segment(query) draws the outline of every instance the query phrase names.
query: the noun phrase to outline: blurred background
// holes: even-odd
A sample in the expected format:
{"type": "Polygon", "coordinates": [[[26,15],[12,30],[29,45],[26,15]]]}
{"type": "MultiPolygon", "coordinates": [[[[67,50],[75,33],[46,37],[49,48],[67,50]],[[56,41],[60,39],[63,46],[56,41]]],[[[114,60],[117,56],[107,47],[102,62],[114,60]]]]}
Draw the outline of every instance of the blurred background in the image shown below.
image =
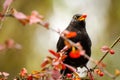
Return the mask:
{"type": "MultiPolygon", "coordinates": [[[[46,20],[50,23],[50,27],[54,28],[55,29],[59,29],[62,31],[66,28],[71,20],[72,16],[77,13],[85,13],[87,14],[86,25],[87,30],[92,41],[92,58],[96,60],[98,60],[102,57],[103,53],[101,53],[100,48],[105,45],[110,46],[120,34],[120,4],[119,6],[120,0],[36,0],[32,1],[28,0],[21,1],[23,0],[16,0],[12,3],[11,7],[15,8],[15,9],[28,15],[30,15],[31,11],[36,10],[42,15],[44,15],[46,20]]],[[[16,76],[23,67],[24,67],[29,71],[27,72],[31,72],[34,70],[40,70],[40,65],[46,56],[49,55],[48,49],[51,49],[56,50],[56,44],[59,37],[59,35],[54,32],[48,30],[39,25],[28,25],[24,26],[18,21],[12,18],[6,18],[1,29],[0,30],[0,44],[3,44],[6,40],[11,38],[15,40],[17,43],[21,44],[22,48],[21,50],[8,49],[8,50],[1,52],[0,53],[0,72],[4,71],[10,73],[10,79],[16,76]]],[[[119,55],[120,57],[120,46],[119,44],[114,47],[115,53],[116,51],[115,55],[107,55],[107,56],[103,61],[107,66],[106,68],[109,72],[114,74],[115,69],[119,69],[120,71],[119,55]]],[[[109,80],[111,79],[107,76],[103,76],[105,77],[99,77],[95,80],[109,80]]],[[[2,11],[2,7],[4,0],[0,0],[0,11],[2,11]]],[[[91,62],[88,64],[90,67],[94,66],[91,62]]],[[[120,80],[119,76],[116,80],[120,80]]]]}

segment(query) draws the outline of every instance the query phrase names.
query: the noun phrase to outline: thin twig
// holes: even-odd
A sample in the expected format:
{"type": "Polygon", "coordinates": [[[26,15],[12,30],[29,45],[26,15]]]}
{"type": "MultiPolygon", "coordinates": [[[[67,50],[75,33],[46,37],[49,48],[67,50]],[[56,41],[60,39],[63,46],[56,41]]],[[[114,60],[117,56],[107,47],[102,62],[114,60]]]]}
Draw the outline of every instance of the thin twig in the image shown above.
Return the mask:
{"type": "MultiPolygon", "coordinates": [[[[101,63],[104,58],[108,55],[109,51],[107,51],[102,57],[99,61],[95,66],[93,69],[97,69],[95,68],[101,63]]],[[[120,35],[115,41],[116,42],[112,42],[114,43],[110,46],[111,50],[120,40],[120,35]]]]}
{"type": "Polygon", "coordinates": [[[2,29],[4,20],[7,15],[8,17],[7,12],[8,14],[10,7],[9,9],[9,5],[4,13],[3,17],[0,23],[0,31],[2,29]]]}
{"type": "Polygon", "coordinates": [[[111,78],[114,79],[115,76],[110,73],[106,70],[104,69],[105,70],[101,70],[106,74],[111,78]]]}

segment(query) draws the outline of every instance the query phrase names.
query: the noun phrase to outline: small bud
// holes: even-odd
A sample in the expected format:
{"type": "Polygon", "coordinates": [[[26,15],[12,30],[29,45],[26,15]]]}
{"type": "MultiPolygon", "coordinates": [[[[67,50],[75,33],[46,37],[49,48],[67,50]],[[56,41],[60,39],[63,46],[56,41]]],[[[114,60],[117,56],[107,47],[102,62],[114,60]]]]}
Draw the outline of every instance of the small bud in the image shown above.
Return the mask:
{"type": "Polygon", "coordinates": [[[102,52],[106,52],[109,51],[109,47],[107,46],[102,46],[101,50],[102,52]]]}
{"type": "Polygon", "coordinates": [[[46,28],[49,29],[49,23],[48,22],[44,22],[42,25],[46,28]]]}
{"type": "Polygon", "coordinates": [[[7,41],[6,39],[5,45],[6,43],[6,47],[11,48],[13,48],[15,43],[13,39],[8,39],[7,41]]]}

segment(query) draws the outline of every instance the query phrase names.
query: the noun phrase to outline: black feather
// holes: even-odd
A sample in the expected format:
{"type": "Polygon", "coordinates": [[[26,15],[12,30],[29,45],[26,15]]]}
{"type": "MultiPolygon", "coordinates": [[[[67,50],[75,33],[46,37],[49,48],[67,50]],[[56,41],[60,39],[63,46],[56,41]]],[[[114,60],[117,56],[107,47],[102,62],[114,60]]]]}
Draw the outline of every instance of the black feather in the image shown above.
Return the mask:
{"type": "MultiPolygon", "coordinates": [[[[72,20],[69,25],[66,29],[66,30],[70,31],[74,32],[73,31],[77,33],[77,36],[73,38],[71,38],[69,39],[76,43],[79,42],[85,51],[85,52],[90,58],[91,54],[91,41],[86,30],[86,29],[85,25],[86,27],[85,20],[79,21],[80,20],[76,20],[83,15],[77,14],[73,16],[72,20]]],[[[85,66],[87,64],[88,60],[88,59],[83,56],[82,56],[78,58],[72,58],[68,56],[66,56],[68,57],[64,60],[64,64],[65,63],[72,66],[76,68],[79,67],[85,66]]],[[[60,37],[57,43],[57,52],[58,52],[64,48],[65,47],[64,40],[64,39],[60,37]]],[[[64,74],[71,73],[71,71],[67,68],[64,72],[64,74]]],[[[66,51],[67,55],[70,55],[69,54],[71,50],[72,49],[70,49],[66,51]]]]}

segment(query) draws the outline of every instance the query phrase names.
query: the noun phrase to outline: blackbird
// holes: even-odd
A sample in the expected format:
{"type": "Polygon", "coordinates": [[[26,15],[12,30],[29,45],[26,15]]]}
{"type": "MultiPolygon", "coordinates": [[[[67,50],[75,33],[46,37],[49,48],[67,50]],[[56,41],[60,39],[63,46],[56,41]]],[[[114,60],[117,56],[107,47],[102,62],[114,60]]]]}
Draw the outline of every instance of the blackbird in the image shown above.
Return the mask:
{"type": "MultiPolygon", "coordinates": [[[[86,30],[86,23],[85,21],[86,15],[82,14],[75,14],[72,19],[69,25],[65,30],[66,30],[70,32],[75,32],[78,34],[74,37],[72,38],[68,38],[75,43],[79,43],[78,42],[80,43],[82,47],[85,52],[85,54],[87,54],[90,58],[91,54],[91,41],[86,30]]],[[[64,61],[63,61],[64,63],[69,65],[75,68],[80,67],[86,67],[86,65],[89,60],[83,56],[81,56],[77,58],[71,58],[69,55],[70,51],[71,53],[72,48],[70,48],[66,51],[67,59],[66,57],[64,61]]],[[[62,37],[59,37],[59,39],[57,43],[57,52],[61,51],[65,46],[64,40],[65,41],[62,37]]],[[[61,74],[62,72],[65,76],[67,73],[72,73],[72,71],[70,69],[66,68],[66,69],[61,71],[61,74]]]]}

